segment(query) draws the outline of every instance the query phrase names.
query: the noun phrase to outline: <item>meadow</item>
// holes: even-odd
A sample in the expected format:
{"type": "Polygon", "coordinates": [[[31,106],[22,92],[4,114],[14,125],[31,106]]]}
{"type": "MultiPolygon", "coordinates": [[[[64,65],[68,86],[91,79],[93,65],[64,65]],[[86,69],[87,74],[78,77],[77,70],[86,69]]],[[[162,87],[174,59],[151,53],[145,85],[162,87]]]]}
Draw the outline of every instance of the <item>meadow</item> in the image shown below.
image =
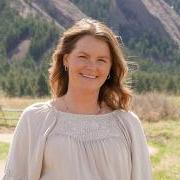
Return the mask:
{"type": "MultiPolygon", "coordinates": [[[[153,175],[154,180],[180,180],[180,96],[176,96],[168,94],[161,94],[153,92],[155,93],[150,93],[138,95],[135,95],[133,102],[132,109],[140,118],[147,138],[148,144],[152,149],[151,156],[153,175]]],[[[14,108],[23,109],[29,105],[35,102],[41,102],[49,100],[49,98],[37,99],[27,98],[9,98],[1,95],[0,99],[1,99],[0,103],[1,107],[6,108],[14,108]]],[[[0,165],[4,162],[7,156],[9,145],[8,143],[0,142],[0,165]]],[[[13,131],[13,127],[18,121],[10,121],[7,127],[5,123],[1,123],[0,129],[0,133],[11,131],[13,131]]]]}

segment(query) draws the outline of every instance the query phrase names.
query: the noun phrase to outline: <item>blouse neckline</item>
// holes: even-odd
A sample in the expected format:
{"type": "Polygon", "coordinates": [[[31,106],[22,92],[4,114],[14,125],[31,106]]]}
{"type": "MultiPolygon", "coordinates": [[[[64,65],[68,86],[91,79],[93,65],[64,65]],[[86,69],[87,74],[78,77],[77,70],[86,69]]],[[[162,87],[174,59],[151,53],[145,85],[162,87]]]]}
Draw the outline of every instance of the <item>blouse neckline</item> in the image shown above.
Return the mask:
{"type": "Polygon", "coordinates": [[[49,100],[47,103],[48,106],[53,109],[56,113],[65,117],[84,118],[97,118],[95,119],[99,118],[102,119],[100,118],[110,117],[118,111],[122,111],[119,109],[117,109],[107,113],[97,114],[87,114],[75,113],[67,112],[59,110],[56,109],[52,104],[52,100],[49,100]]]}

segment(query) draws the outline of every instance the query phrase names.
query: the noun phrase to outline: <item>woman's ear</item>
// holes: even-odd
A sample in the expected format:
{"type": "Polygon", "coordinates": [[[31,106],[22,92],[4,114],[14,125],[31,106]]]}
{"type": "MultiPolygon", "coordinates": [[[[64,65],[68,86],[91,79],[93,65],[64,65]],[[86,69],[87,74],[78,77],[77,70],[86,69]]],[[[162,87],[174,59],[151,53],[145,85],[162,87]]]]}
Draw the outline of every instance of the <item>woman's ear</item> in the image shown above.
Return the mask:
{"type": "Polygon", "coordinates": [[[68,54],[65,54],[63,57],[63,62],[64,66],[68,67],[68,54]]]}

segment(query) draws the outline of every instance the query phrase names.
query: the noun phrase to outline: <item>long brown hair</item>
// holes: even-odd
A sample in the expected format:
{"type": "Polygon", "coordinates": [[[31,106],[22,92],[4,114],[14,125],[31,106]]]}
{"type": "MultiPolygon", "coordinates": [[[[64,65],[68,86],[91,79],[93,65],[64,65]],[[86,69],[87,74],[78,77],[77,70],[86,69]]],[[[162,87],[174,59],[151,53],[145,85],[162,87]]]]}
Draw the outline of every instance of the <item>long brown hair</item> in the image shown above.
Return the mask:
{"type": "Polygon", "coordinates": [[[123,50],[122,44],[118,40],[114,33],[113,33],[111,29],[101,22],[91,19],[87,18],[79,21],[75,23],[72,27],[65,31],[60,39],[52,56],[52,61],[51,66],[49,69],[49,80],[51,91],[53,97],[58,97],[62,96],[67,93],[68,87],[68,74],[64,67],[63,60],[64,55],[71,53],[75,46],[77,41],[81,38],[86,35],[91,35],[96,38],[100,39],[106,42],[109,46],[110,51],[112,59],[112,64],[110,72],[110,78],[106,80],[100,89],[99,93],[98,102],[100,103],[103,101],[111,108],[114,110],[117,109],[122,109],[128,111],[130,107],[130,103],[132,99],[132,91],[125,84],[125,80],[127,79],[128,71],[128,67],[123,50]]]}

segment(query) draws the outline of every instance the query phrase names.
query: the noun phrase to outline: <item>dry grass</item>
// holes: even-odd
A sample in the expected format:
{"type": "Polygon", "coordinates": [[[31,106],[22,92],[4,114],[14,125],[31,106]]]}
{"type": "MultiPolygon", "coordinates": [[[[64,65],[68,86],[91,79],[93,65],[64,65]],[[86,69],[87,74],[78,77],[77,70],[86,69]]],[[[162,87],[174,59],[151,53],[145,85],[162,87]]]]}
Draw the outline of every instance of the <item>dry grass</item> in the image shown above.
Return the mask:
{"type": "Polygon", "coordinates": [[[133,101],[132,109],[142,120],[149,121],[158,121],[160,120],[169,118],[174,119],[180,119],[180,97],[166,94],[162,94],[154,92],[150,93],[148,93],[139,95],[135,95],[133,101]]]}
{"type": "Polygon", "coordinates": [[[0,106],[2,106],[4,108],[8,108],[23,109],[28,106],[34,103],[38,102],[42,102],[46,101],[50,99],[49,97],[44,98],[40,98],[24,97],[23,98],[17,97],[11,97],[13,98],[7,97],[2,95],[1,97],[0,95],[0,106]]]}
{"type": "MultiPolygon", "coordinates": [[[[180,96],[175,96],[166,94],[162,94],[154,92],[155,93],[148,93],[139,95],[135,95],[133,99],[132,111],[133,111],[139,116],[141,120],[148,121],[158,121],[163,119],[164,120],[168,118],[175,119],[180,119],[180,96]]],[[[6,97],[2,95],[0,97],[0,105],[4,108],[12,108],[23,109],[28,106],[36,102],[41,102],[46,101],[50,99],[50,97],[42,98],[33,98],[29,97],[17,98],[19,97],[12,98],[6,97]]]]}

